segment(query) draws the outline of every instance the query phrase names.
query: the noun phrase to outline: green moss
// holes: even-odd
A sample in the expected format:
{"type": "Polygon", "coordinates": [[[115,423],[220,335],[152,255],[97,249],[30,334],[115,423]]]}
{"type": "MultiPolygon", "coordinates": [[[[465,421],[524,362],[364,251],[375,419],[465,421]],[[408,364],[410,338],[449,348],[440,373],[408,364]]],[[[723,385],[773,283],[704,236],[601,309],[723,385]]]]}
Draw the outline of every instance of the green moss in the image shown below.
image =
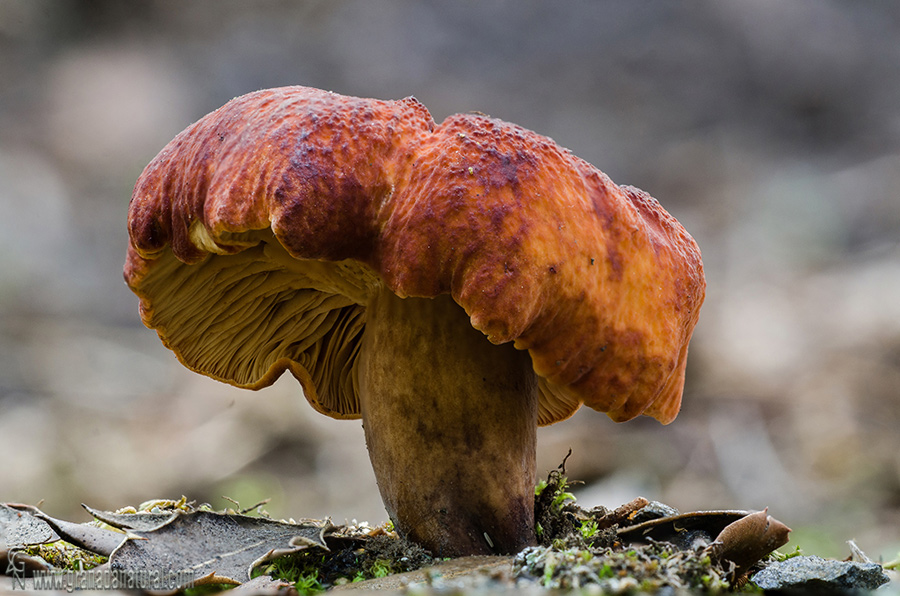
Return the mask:
{"type": "Polygon", "coordinates": [[[598,533],[599,529],[596,520],[588,520],[583,522],[579,528],[579,532],[584,539],[588,540],[594,537],[598,533]]]}
{"type": "Polygon", "coordinates": [[[391,561],[384,559],[376,559],[369,568],[369,574],[374,578],[381,578],[397,573],[395,566],[391,561]]]}
{"type": "Polygon", "coordinates": [[[665,587],[710,593],[718,593],[728,589],[724,571],[710,562],[709,558],[694,551],[679,551],[673,555],[671,546],[663,543],[653,543],[646,545],[640,545],[623,551],[610,548],[579,548],[555,549],[551,547],[532,547],[517,555],[514,561],[514,571],[517,577],[535,580],[545,588],[557,590],[581,589],[587,586],[599,586],[602,591],[616,593],[639,591],[654,593],[665,587]]]}
{"type": "Polygon", "coordinates": [[[315,594],[333,586],[384,577],[418,568],[433,561],[420,547],[393,536],[381,536],[368,539],[362,546],[349,543],[343,548],[334,548],[327,552],[316,549],[287,555],[280,557],[257,569],[253,577],[264,574],[293,584],[301,594],[315,594]]]}
{"type": "Polygon", "coordinates": [[[799,546],[796,546],[794,551],[788,553],[784,553],[777,551],[772,552],[770,556],[777,561],[784,561],[798,556],[802,556],[803,552],[799,546]]]}
{"type": "MultiPolygon", "coordinates": [[[[563,462],[558,469],[550,472],[546,480],[542,480],[536,485],[534,506],[535,512],[535,534],[540,544],[545,545],[553,544],[559,549],[570,545],[572,536],[579,536],[579,530],[584,524],[576,519],[573,513],[576,509],[575,502],[575,497],[569,490],[571,483],[566,476],[563,462]]],[[[590,534],[593,529],[589,526],[583,529],[590,534]]],[[[597,534],[597,527],[594,523],[593,534],[597,534]]]]}
{"type": "Polygon", "coordinates": [[[79,571],[92,569],[106,562],[108,558],[88,551],[62,540],[51,543],[31,546],[25,549],[26,554],[41,558],[55,568],[68,571],[79,571]]]}
{"type": "Polygon", "coordinates": [[[202,584],[202,585],[190,587],[185,589],[180,593],[184,596],[206,596],[212,594],[218,594],[224,591],[235,588],[236,586],[229,584],[202,584]]]}
{"type": "Polygon", "coordinates": [[[275,559],[268,564],[254,571],[253,576],[266,575],[293,584],[299,593],[305,595],[314,594],[325,591],[326,587],[320,580],[320,569],[325,557],[318,552],[300,552],[302,553],[288,555],[275,559]]]}

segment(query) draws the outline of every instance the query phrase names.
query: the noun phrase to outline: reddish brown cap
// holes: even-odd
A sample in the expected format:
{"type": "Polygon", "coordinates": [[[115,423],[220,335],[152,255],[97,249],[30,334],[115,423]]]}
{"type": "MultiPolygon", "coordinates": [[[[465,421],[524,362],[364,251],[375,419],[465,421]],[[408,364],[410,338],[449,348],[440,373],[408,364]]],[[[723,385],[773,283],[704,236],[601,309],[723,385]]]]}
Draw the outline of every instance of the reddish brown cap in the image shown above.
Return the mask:
{"type": "Polygon", "coordinates": [[[255,389],[269,385],[286,369],[294,373],[314,409],[337,418],[359,417],[356,370],[368,296],[383,286],[402,297],[450,294],[490,341],[530,351],[541,393],[539,422],[546,425],[570,416],[583,403],[621,422],[643,413],[668,423],[680,408],[688,343],[704,297],[705,285],[699,249],[689,234],[644,191],[615,185],[606,175],[545,137],[503,121],[479,115],[453,115],[437,127],[426,109],[413,98],[395,101],[352,98],[301,86],[259,91],[235,99],[183,131],[148,165],[135,186],[129,213],[130,243],[124,279],[140,298],[142,318],[190,369],[238,386],[255,389]]]}

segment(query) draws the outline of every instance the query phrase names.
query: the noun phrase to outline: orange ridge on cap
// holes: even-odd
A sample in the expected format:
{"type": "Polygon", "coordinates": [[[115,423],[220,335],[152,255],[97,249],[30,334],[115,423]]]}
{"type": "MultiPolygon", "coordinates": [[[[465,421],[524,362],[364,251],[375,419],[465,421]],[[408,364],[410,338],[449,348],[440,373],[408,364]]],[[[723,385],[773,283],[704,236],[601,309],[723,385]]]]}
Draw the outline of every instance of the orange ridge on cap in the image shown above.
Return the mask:
{"type": "MultiPolygon", "coordinates": [[[[261,91],[237,98],[185,129],[148,165],[135,186],[129,212],[130,245],[125,266],[125,281],[140,296],[143,319],[189,367],[222,380],[255,388],[270,383],[287,367],[300,379],[311,402],[317,400],[315,383],[305,364],[279,361],[239,382],[185,354],[198,352],[197,338],[173,340],[152,274],[168,251],[187,266],[239,254],[260,242],[254,231],[268,230],[294,259],[336,262],[351,259],[367,266],[397,295],[427,297],[449,293],[490,341],[528,350],[542,385],[541,424],[571,416],[581,403],[623,422],[644,412],[667,424],[677,416],[683,388],[687,348],[706,291],[700,252],[694,240],[651,196],[637,189],[616,186],[606,175],[544,136],[500,120],[479,115],[455,115],[436,126],[426,108],[412,98],[396,101],[355,98],[298,86],[261,91]]],[[[338,415],[352,418],[353,397],[345,397],[349,410],[338,415]]]]}

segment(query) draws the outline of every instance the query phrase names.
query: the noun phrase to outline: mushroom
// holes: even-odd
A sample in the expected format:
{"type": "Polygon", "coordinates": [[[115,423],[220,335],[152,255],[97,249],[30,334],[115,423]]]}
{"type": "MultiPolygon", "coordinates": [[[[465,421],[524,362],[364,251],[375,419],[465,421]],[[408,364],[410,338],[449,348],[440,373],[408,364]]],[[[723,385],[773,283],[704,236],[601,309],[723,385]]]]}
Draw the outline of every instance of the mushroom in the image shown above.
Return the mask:
{"type": "Polygon", "coordinates": [[[533,504],[536,427],[568,418],[583,404],[623,422],[642,413],[670,423],[680,408],[688,344],[706,289],[696,242],[651,196],[635,188],[615,185],[606,175],[542,135],[478,113],[452,116],[437,126],[426,108],[412,98],[394,101],[355,98],[303,87],[263,90],[237,98],[185,129],[148,165],[136,183],[129,211],[130,244],[123,275],[140,299],[141,318],[189,369],[239,387],[259,390],[290,370],[314,410],[338,419],[362,419],[369,454],[386,508],[398,532],[440,556],[514,552],[534,543],[533,504]]]}

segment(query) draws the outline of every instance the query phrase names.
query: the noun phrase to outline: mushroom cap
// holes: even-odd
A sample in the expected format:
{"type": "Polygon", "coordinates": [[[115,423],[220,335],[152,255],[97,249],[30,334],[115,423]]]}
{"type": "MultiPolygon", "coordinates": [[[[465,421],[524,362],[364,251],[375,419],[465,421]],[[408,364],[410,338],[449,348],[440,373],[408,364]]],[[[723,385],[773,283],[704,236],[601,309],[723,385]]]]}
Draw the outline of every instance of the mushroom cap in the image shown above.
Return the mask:
{"type": "Polygon", "coordinates": [[[705,283],[699,249],[687,232],[646,192],[613,183],[606,175],[544,136],[494,118],[472,114],[453,115],[437,126],[426,108],[412,98],[392,102],[350,97],[301,86],[263,90],[237,98],[185,129],[158,154],[137,180],[129,210],[130,243],[124,270],[126,283],[139,296],[142,319],[190,369],[243,388],[260,389],[290,369],[313,408],[335,418],[359,418],[357,364],[368,298],[385,288],[404,298],[450,294],[489,341],[529,351],[540,388],[539,424],[549,424],[572,415],[583,403],[621,422],[643,413],[668,424],[680,409],[688,345],[704,297],[705,283]]]}

